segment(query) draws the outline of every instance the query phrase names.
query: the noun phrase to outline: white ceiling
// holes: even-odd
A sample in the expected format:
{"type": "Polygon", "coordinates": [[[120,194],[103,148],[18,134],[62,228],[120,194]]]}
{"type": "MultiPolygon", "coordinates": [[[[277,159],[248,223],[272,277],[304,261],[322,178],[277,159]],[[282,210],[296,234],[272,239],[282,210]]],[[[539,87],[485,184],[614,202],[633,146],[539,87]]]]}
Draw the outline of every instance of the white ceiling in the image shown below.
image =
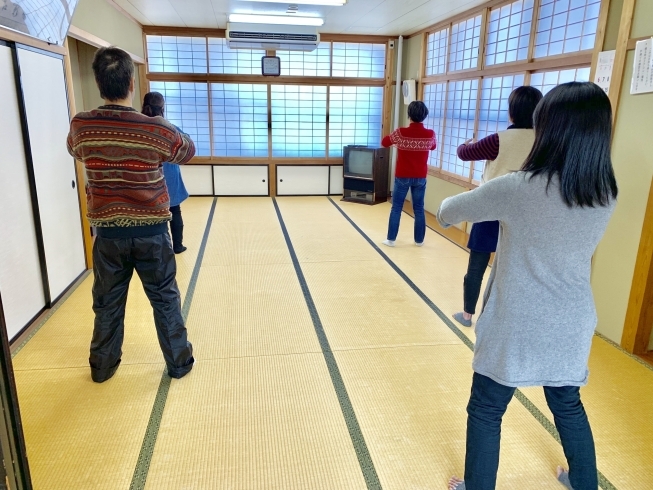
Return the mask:
{"type": "MultiPolygon", "coordinates": [[[[322,17],[326,22],[318,30],[322,33],[372,34],[397,36],[410,34],[481,4],[486,0],[349,0],[346,5],[338,7],[299,5],[299,15],[322,17]]],[[[228,14],[235,13],[284,14],[292,2],[268,3],[239,0],[112,0],[144,25],[172,26],[202,28],[226,28],[228,14]]]]}

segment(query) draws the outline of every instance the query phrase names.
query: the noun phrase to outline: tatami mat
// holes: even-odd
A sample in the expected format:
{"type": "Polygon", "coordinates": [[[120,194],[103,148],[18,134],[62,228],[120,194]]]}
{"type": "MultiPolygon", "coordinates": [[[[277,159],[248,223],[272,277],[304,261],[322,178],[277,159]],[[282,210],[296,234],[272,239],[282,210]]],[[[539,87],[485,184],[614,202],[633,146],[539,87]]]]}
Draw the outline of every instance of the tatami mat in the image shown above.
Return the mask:
{"type": "Polygon", "coordinates": [[[195,342],[197,364],[189,377],[171,385],[146,487],[150,489],[201,489],[224,488],[261,489],[362,488],[364,481],[294,268],[278,222],[274,227],[276,216],[271,200],[220,199],[207,245],[205,261],[199,276],[188,324],[189,333],[195,342]],[[242,223],[220,221],[223,211],[236,212],[233,202],[246,206],[251,201],[258,211],[242,223]],[[212,259],[232,259],[221,266],[210,265],[212,259]],[[232,230],[234,239],[226,239],[223,231],[226,226],[232,230]]]}
{"type": "Polygon", "coordinates": [[[115,377],[101,385],[91,382],[88,368],[49,369],[34,371],[16,371],[16,382],[33,486],[34,490],[107,490],[128,489],[162,373],[161,364],[122,365],[115,377]]]}
{"type": "MultiPolygon", "coordinates": [[[[267,489],[365,489],[366,485],[352,438],[324,355],[271,198],[218,198],[187,322],[197,362],[189,376],[171,382],[151,462],[145,488],[153,490],[267,489]]],[[[319,318],[328,339],[375,470],[384,489],[443,489],[449,476],[463,472],[466,414],[471,378],[472,353],[326,197],[287,197],[276,200],[319,318]]],[[[110,382],[98,385],[91,382],[88,369],[88,346],[92,330],[91,274],[14,358],[21,410],[35,490],[129,489],[164,367],[149,306],[138,279],[133,280],[128,301],[123,364],[110,382]]],[[[597,337],[590,357],[590,384],[582,391],[597,442],[599,469],[619,490],[648,488],[653,480],[653,461],[649,443],[653,436],[653,372],[597,337]]],[[[390,205],[365,206],[334,201],[447,317],[462,308],[462,281],[469,254],[429,229],[423,248],[413,246],[413,219],[404,213],[396,248],[380,246],[386,232],[390,205]]],[[[498,488],[561,488],[554,478],[555,466],[565,462],[560,445],[522,404],[514,399],[504,419],[498,488]]],[[[196,262],[213,198],[193,198],[182,204],[187,252],[177,256],[179,286],[184,298],[196,262]]],[[[540,388],[528,388],[522,392],[552,421],[540,388]]],[[[473,329],[460,328],[473,341],[473,329]]]]}
{"type": "Polygon", "coordinates": [[[199,360],[189,379],[172,384],[146,486],[149,490],[274,489],[285,490],[332,489],[337,490],[365,488],[363,478],[322,354],[289,355],[205,361],[199,360]]]}
{"type": "MultiPolygon", "coordinates": [[[[340,352],[336,355],[384,489],[445,489],[448,478],[453,474],[461,475],[464,465],[466,415],[465,411],[471,384],[471,353],[466,346],[432,346],[340,352]]],[[[559,445],[532,417],[519,403],[512,403],[504,418],[502,434],[502,458],[497,488],[541,489],[560,489],[555,477],[556,466],[564,461],[564,456],[559,445]]]]}

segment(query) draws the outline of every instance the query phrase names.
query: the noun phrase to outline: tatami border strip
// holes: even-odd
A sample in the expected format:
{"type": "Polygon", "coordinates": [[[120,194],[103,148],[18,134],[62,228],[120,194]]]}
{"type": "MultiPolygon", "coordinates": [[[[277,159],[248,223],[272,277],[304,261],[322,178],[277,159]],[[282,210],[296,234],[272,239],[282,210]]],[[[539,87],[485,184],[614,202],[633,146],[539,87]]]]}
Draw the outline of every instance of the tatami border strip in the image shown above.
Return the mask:
{"type": "Polygon", "coordinates": [[[338,366],[322,324],[300,264],[298,259],[278,205],[275,198],[272,198],[279,222],[309,311],[322,351],[353,445],[368,489],[382,489],[381,484],[352,405],[338,366]]]}
{"type": "MultiPolygon", "coordinates": [[[[171,378],[164,369],[147,427],[130,486],[130,490],[142,490],[145,486],[166,402],[171,382],[171,378]]],[[[202,262],[212,223],[218,197],[214,197],[208,218],[204,234],[182,307],[182,315],[185,323],[188,317],[201,267],[202,262]]]]}
{"type": "Polygon", "coordinates": [[[69,290],[65,293],[47,313],[33,330],[11,354],[12,360],[38,332],[56,312],[76,290],[86,279],[93,270],[88,270],[83,273],[80,276],[69,290]]]}
{"type": "MultiPolygon", "coordinates": [[[[473,351],[475,347],[473,343],[421,290],[367,235],[345,212],[342,208],[335,203],[330,197],[327,198],[342,215],[400,276],[413,290],[440,318],[463,342],[467,346],[473,351]]],[[[559,434],[553,423],[518,389],[516,389],[514,396],[556,441],[560,442],[559,434]]],[[[599,486],[605,490],[617,490],[615,486],[598,470],[599,486]]]]}

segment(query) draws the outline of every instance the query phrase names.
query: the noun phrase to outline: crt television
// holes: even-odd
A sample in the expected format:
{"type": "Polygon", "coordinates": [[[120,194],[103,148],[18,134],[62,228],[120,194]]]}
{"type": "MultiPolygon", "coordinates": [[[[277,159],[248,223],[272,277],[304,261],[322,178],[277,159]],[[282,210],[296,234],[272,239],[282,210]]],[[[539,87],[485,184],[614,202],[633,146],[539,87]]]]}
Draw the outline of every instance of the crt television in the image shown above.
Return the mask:
{"type": "Polygon", "coordinates": [[[366,179],[373,179],[375,164],[381,156],[379,150],[383,151],[384,149],[364,146],[350,145],[344,147],[343,156],[343,171],[344,177],[350,177],[366,179]]]}

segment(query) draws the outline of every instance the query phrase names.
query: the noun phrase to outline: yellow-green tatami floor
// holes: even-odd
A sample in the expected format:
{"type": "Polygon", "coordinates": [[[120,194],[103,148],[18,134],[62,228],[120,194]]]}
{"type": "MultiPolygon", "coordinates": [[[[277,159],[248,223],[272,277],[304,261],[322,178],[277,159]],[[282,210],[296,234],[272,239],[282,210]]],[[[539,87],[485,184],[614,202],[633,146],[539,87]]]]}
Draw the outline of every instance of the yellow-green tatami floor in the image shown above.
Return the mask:
{"type": "MultiPolygon", "coordinates": [[[[468,253],[429,229],[422,249],[412,245],[412,218],[404,214],[396,248],[378,246],[385,236],[390,205],[362,206],[323,197],[276,198],[191,198],[182,205],[186,252],[177,256],[178,280],[196,362],[191,374],[180,380],[168,380],[156,337],[151,309],[136,275],[130,288],[122,363],[114,378],[99,385],[91,382],[87,354],[93,326],[90,273],[28,341],[18,348],[13,361],[32,477],[36,490],[140,489],[159,490],[252,489],[444,489],[449,476],[463,472],[467,402],[470,388],[473,330],[456,327],[448,318],[460,308],[468,253]]],[[[596,336],[590,362],[590,384],[581,391],[596,440],[601,487],[605,489],[652,489],[653,482],[653,371],[603,339],[596,336]]],[[[565,460],[540,388],[521,389],[504,418],[498,489],[558,489],[554,469],[565,460]]]]}

